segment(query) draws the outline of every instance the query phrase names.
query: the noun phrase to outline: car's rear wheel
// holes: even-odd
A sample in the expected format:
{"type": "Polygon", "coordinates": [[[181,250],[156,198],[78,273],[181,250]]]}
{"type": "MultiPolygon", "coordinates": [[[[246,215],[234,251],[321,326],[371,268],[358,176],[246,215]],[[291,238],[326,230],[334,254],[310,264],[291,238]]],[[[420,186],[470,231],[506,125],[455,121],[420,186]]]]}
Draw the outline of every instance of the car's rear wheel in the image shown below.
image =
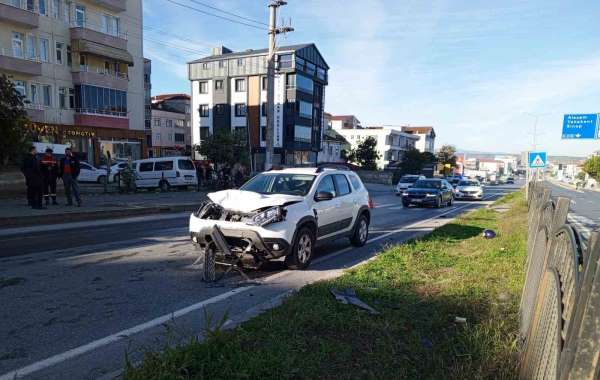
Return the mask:
{"type": "Polygon", "coordinates": [[[368,229],[369,225],[368,218],[362,213],[357,221],[353,234],[350,239],[350,241],[353,246],[360,247],[364,246],[366,244],[368,237],[368,229]]]}
{"type": "Polygon", "coordinates": [[[410,202],[404,201],[403,200],[402,204],[404,208],[406,208],[410,207],[410,202]]]}
{"type": "Polygon", "coordinates": [[[285,261],[286,266],[290,269],[296,270],[297,269],[305,269],[309,264],[313,256],[314,250],[315,237],[313,232],[310,228],[304,227],[298,231],[290,253],[286,256],[285,261]]]}
{"type": "Polygon", "coordinates": [[[99,177],[98,175],[97,182],[100,184],[104,184],[106,177],[105,175],[100,175],[99,177]]]}
{"type": "Polygon", "coordinates": [[[170,186],[168,182],[165,180],[164,180],[160,182],[159,187],[162,192],[166,192],[170,190],[170,186]]]}

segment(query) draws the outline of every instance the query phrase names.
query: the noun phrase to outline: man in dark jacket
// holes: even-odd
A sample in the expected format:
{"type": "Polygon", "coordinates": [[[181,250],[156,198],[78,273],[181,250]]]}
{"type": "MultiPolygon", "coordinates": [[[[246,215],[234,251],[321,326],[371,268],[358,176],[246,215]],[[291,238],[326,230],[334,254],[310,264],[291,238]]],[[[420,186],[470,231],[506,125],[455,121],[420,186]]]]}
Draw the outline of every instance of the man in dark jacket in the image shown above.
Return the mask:
{"type": "Polygon", "coordinates": [[[29,153],[23,162],[22,171],[25,177],[26,181],[28,202],[33,209],[43,209],[42,203],[43,187],[42,173],[39,160],[36,158],[37,152],[35,146],[30,146],[29,153]]]}
{"type": "Polygon", "coordinates": [[[65,193],[67,200],[67,205],[73,205],[72,197],[74,196],[79,208],[81,205],[81,201],[79,189],[79,185],[77,179],[80,172],[80,164],[79,159],[75,156],[70,148],[65,148],[65,157],[60,160],[60,175],[64,184],[65,193]]]}
{"type": "Polygon", "coordinates": [[[48,206],[50,202],[50,198],[52,198],[52,205],[58,205],[56,198],[56,188],[58,173],[58,163],[53,155],[53,149],[47,148],[43,157],[41,161],[42,174],[43,180],[43,195],[45,202],[46,206],[48,206]]]}

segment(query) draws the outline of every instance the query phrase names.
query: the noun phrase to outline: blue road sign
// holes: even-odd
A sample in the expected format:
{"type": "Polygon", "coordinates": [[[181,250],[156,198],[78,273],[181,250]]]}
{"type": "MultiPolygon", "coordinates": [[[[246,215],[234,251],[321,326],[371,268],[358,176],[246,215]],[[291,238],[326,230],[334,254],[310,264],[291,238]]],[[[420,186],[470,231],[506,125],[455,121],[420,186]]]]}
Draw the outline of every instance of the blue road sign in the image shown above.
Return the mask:
{"type": "Polygon", "coordinates": [[[528,159],[528,166],[531,168],[543,168],[546,166],[547,160],[547,153],[538,151],[539,152],[529,152],[528,159]]]}
{"type": "Polygon", "coordinates": [[[562,139],[595,139],[600,138],[598,129],[598,114],[566,114],[564,117],[562,132],[562,139]]]}

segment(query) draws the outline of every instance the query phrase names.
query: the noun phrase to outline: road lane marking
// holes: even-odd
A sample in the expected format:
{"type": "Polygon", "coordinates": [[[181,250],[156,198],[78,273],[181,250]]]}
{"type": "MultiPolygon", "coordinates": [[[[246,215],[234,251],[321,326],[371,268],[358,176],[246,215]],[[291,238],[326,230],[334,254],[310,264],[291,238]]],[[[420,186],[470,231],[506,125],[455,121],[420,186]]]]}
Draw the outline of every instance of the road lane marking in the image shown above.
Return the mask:
{"type": "Polygon", "coordinates": [[[236,295],[256,287],[258,285],[251,285],[243,287],[237,288],[227,292],[156,318],[149,321],[86,344],[72,349],[10,372],[0,376],[0,380],[13,380],[47,368],[94,350],[123,339],[146,330],[160,325],[200,309],[208,305],[219,302],[236,295]]]}
{"type": "MultiPolygon", "coordinates": [[[[243,287],[237,288],[225,293],[210,298],[135,326],[110,335],[45,359],[15,370],[13,370],[0,376],[0,380],[13,380],[23,376],[26,376],[74,358],[102,347],[116,342],[135,334],[139,333],[190,313],[211,304],[219,302],[256,287],[259,285],[250,285],[243,287]]],[[[432,221],[440,217],[466,208],[472,206],[476,206],[478,203],[468,203],[457,207],[453,207],[444,212],[435,215],[431,217],[392,231],[383,234],[368,240],[366,244],[371,244],[395,234],[405,231],[409,231],[419,225],[432,221]]],[[[333,259],[344,253],[356,248],[356,247],[349,246],[325,256],[319,257],[311,263],[316,264],[333,259]]],[[[291,271],[285,270],[283,271],[260,279],[259,283],[264,283],[268,280],[272,280],[281,277],[290,273],[291,271]]]]}

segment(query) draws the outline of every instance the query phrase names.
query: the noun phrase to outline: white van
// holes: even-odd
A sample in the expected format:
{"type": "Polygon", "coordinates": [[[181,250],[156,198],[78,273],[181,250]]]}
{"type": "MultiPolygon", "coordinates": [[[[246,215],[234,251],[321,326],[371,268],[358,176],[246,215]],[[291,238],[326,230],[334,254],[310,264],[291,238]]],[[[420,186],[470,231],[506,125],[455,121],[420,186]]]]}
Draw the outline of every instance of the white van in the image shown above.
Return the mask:
{"type": "Polygon", "coordinates": [[[159,188],[165,192],[171,187],[178,187],[197,186],[197,181],[196,170],[192,160],[188,157],[162,157],[160,158],[153,158],[134,161],[133,166],[136,173],[136,186],[139,188],[159,188]]]}

